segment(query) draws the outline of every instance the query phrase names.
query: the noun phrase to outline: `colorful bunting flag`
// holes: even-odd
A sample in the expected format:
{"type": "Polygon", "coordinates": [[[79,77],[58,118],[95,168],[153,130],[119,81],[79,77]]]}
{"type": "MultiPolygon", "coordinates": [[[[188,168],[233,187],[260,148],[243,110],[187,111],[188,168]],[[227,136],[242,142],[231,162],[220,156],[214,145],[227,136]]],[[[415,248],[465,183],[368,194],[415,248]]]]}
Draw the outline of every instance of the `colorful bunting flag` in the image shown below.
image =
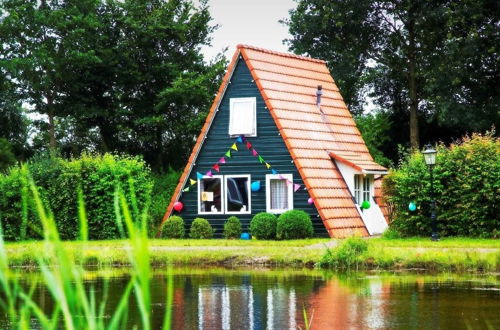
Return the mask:
{"type": "Polygon", "coordinates": [[[299,184],[294,184],[294,192],[296,192],[300,189],[301,185],[299,184]]]}
{"type": "Polygon", "coordinates": [[[251,149],[252,145],[248,140],[246,144],[247,149],[251,149]]]}
{"type": "Polygon", "coordinates": [[[211,177],[213,176],[212,171],[210,170],[206,172],[206,176],[211,177]]]}
{"type": "Polygon", "coordinates": [[[270,170],[273,172],[271,173],[275,175],[279,173],[274,169],[270,170]]]}
{"type": "Polygon", "coordinates": [[[271,168],[271,165],[270,164],[266,162],[265,164],[267,168],[267,169],[271,168]]]}
{"type": "Polygon", "coordinates": [[[287,181],[287,185],[288,185],[292,184],[292,181],[288,179],[285,181],[287,181]]]}
{"type": "Polygon", "coordinates": [[[239,143],[242,143],[243,141],[243,137],[241,136],[239,137],[238,137],[236,141],[239,143]]]}
{"type": "Polygon", "coordinates": [[[258,154],[256,150],[254,148],[252,152],[253,156],[257,156],[258,154]]]}
{"type": "Polygon", "coordinates": [[[190,188],[191,187],[187,187],[182,190],[184,192],[189,192],[190,188]]]}
{"type": "Polygon", "coordinates": [[[221,157],[218,162],[220,164],[225,164],[226,162],[224,157],[221,157]]]}
{"type": "Polygon", "coordinates": [[[193,185],[197,183],[197,181],[193,179],[190,179],[190,184],[193,185]]]}
{"type": "Polygon", "coordinates": [[[225,155],[226,157],[231,158],[231,150],[228,150],[225,155]]]}
{"type": "Polygon", "coordinates": [[[203,178],[203,174],[202,174],[199,172],[197,172],[197,177],[198,179],[202,179],[203,178]]]}
{"type": "Polygon", "coordinates": [[[258,158],[261,164],[264,163],[264,160],[259,154],[258,158]]]}
{"type": "Polygon", "coordinates": [[[235,143],[231,146],[231,150],[232,149],[236,151],[238,151],[238,149],[236,143],[235,143]]]}
{"type": "Polygon", "coordinates": [[[283,175],[280,174],[279,177],[279,179],[284,180],[285,180],[285,176],[284,178],[283,175]]]}
{"type": "Polygon", "coordinates": [[[219,172],[220,172],[220,168],[218,164],[214,164],[212,168],[216,171],[219,172]]]}

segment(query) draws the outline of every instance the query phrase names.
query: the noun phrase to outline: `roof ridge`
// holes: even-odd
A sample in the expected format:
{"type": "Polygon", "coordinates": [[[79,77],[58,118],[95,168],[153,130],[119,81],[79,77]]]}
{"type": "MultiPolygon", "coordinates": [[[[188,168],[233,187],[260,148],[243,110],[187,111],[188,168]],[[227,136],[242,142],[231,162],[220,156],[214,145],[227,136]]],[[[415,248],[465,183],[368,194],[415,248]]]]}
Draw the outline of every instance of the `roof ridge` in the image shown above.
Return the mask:
{"type": "Polygon", "coordinates": [[[290,53],[280,52],[275,51],[258,47],[244,44],[237,44],[237,49],[245,48],[246,49],[250,49],[270,54],[285,57],[295,58],[298,59],[312,62],[317,63],[326,64],[326,61],[320,59],[316,59],[311,57],[303,56],[290,53]]]}

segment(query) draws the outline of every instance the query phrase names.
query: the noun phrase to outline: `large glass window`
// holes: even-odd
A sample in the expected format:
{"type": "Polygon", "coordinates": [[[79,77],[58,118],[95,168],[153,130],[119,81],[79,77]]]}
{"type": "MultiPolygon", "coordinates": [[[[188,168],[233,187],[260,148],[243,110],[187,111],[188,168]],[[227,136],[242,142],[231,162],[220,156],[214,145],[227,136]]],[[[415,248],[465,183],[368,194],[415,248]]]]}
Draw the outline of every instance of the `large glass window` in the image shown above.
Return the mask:
{"type": "Polygon", "coordinates": [[[291,182],[293,182],[293,176],[290,174],[285,174],[281,175],[266,175],[266,206],[267,212],[272,213],[282,213],[288,210],[293,209],[293,184],[286,183],[288,179],[291,182]]]}
{"type": "Polygon", "coordinates": [[[251,97],[249,98],[230,98],[230,103],[229,135],[234,136],[239,135],[252,136],[256,136],[256,97],[251,97]]]}
{"type": "Polygon", "coordinates": [[[222,176],[215,176],[211,177],[206,177],[198,180],[198,213],[217,213],[223,213],[223,195],[222,176]]]}
{"type": "Polygon", "coordinates": [[[225,201],[226,209],[226,213],[247,213],[247,214],[251,212],[251,204],[250,181],[250,175],[225,175],[225,194],[226,196],[225,201]]]}

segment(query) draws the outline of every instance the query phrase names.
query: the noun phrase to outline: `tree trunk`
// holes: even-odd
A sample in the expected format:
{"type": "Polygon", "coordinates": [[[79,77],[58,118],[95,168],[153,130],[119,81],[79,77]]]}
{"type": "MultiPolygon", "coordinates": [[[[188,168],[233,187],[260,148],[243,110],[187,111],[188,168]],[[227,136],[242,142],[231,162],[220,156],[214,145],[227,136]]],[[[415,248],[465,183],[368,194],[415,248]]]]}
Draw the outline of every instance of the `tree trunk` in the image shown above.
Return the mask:
{"type": "Polygon", "coordinates": [[[416,65],[417,57],[416,59],[415,30],[415,19],[413,14],[410,8],[410,18],[408,26],[408,36],[409,40],[408,49],[408,58],[409,72],[408,76],[409,84],[410,112],[410,139],[411,149],[415,150],[419,149],[419,137],[418,116],[417,118],[418,110],[418,106],[419,102],[417,94],[416,69],[416,65]]]}
{"type": "Polygon", "coordinates": [[[56,147],[55,126],[54,118],[53,105],[53,101],[52,99],[49,95],[47,98],[48,113],[49,127],[49,150],[52,155],[54,155],[56,151],[56,147]]]}
{"type": "Polygon", "coordinates": [[[113,130],[109,124],[103,119],[101,119],[101,124],[99,124],[99,129],[101,140],[101,151],[104,152],[108,152],[112,150],[113,142],[113,130]]]}

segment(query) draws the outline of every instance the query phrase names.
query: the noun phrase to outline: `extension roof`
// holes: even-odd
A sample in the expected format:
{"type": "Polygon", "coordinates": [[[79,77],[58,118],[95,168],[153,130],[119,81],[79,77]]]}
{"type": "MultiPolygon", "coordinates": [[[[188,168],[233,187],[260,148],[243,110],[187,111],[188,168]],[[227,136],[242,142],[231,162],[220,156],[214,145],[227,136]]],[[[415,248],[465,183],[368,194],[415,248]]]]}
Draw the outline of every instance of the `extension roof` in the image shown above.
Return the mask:
{"type": "Polygon", "coordinates": [[[184,183],[190,173],[194,161],[205,137],[240,56],[245,61],[287,147],[330,236],[335,237],[346,237],[354,234],[369,235],[349,190],[334,160],[339,161],[363,173],[382,173],[387,170],[374,162],[336,85],[324,61],[307,57],[272,51],[246,45],[238,45],[228,69],[173,196],[164,218],[164,222],[172,211],[173,205],[178,198],[184,183]],[[318,85],[322,85],[323,91],[321,109],[316,104],[316,92],[318,85]]]}

